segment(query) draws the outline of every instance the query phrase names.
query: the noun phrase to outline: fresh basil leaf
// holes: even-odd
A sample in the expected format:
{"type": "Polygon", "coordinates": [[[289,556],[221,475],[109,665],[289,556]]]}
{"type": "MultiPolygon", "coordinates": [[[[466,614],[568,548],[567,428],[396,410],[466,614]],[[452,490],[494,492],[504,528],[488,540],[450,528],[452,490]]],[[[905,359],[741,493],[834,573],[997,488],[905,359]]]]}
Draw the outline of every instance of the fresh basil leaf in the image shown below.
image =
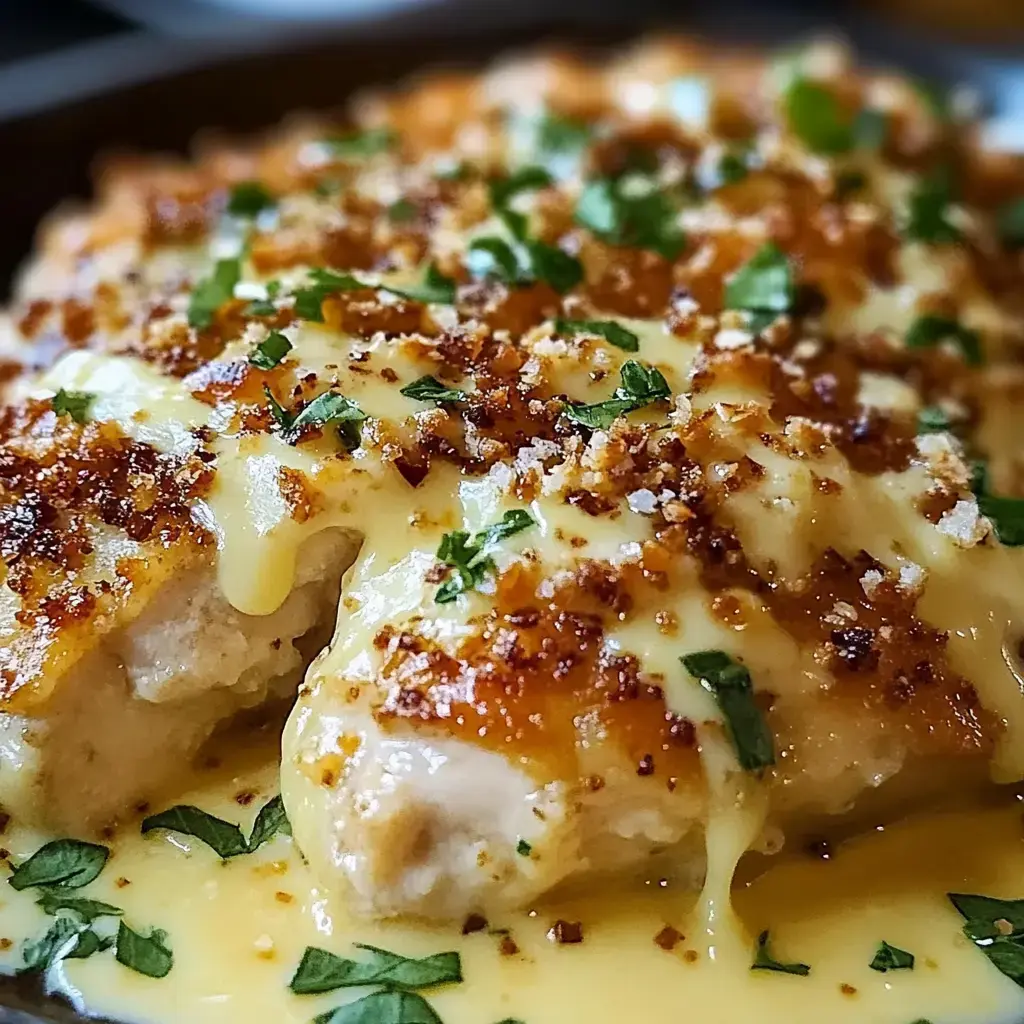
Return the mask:
{"type": "Polygon", "coordinates": [[[263,389],[264,393],[268,400],[270,411],[275,421],[280,428],[283,434],[287,432],[291,423],[291,415],[277,400],[268,385],[264,384],[263,389]]]}
{"type": "Polygon", "coordinates": [[[1024,900],[1006,900],[972,894],[948,893],[948,897],[965,921],[962,932],[984,953],[998,970],[1024,988],[1024,900]]]}
{"type": "Polygon", "coordinates": [[[544,168],[533,164],[520,168],[508,176],[495,179],[488,185],[492,206],[496,209],[503,209],[513,197],[525,191],[532,191],[550,186],[553,182],[552,175],[544,168]]]}
{"type": "Polygon", "coordinates": [[[120,916],[124,913],[120,908],[103,902],[85,898],[78,898],[65,895],[59,890],[44,890],[39,895],[37,903],[47,915],[55,915],[62,910],[71,912],[84,922],[90,922],[100,917],[111,916],[120,916]]]}
{"type": "Polygon", "coordinates": [[[96,878],[102,870],[109,856],[109,850],[103,846],[72,839],[59,839],[47,843],[17,867],[8,879],[9,884],[16,890],[42,886],[58,886],[68,889],[83,887],[96,878]]]}
{"type": "Polygon", "coordinates": [[[713,187],[725,186],[737,183],[747,177],[750,169],[749,165],[750,151],[746,149],[741,150],[736,148],[725,151],[718,161],[713,187]]]}
{"type": "Polygon", "coordinates": [[[551,112],[539,119],[536,126],[537,136],[537,147],[544,155],[556,155],[579,152],[588,144],[591,136],[591,128],[585,122],[551,112]]]}
{"type": "Polygon", "coordinates": [[[783,102],[786,119],[792,131],[807,147],[816,152],[826,154],[844,153],[852,148],[854,139],[851,123],[834,92],[825,86],[809,79],[797,76],[792,80],[785,92],[783,102]]]}
{"type": "Polygon", "coordinates": [[[602,337],[610,343],[623,350],[630,352],[636,352],[639,348],[639,338],[635,333],[623,327],[618,322],[607,320],[603,321],[595,320],[574,320],[558,318],[555,322],[555,329],[560,333],[574,334],[579,333],[596,335],[602,337]]]}
{"type": "Polygon", "coordinates": [[[254,823],[247,845],[247,852],[251,853],[278,834],[292,835],[291,826],[283,802],[282,796],[279,794],[267,802],[260,810],[254,823]]]}
{"type": "Polygon", "coordinates": [[[520,239],[515,248],[503,240],[492,235],[472,240],[467,256],[467,267],[476,278],[493,277],[513,285],[529,283],[533,281],[545,281],[561,294],[568,291],[582,280],[582,267],[578,260],[560,249],[539,241],[520,239]]]}
{"type": "Polygon", "coordinates": [[[241,279],[241,259],[235,258],[218,260],[211,274],[198,282],[191,295],[187,315],[189,326],[201,330],[210,327],[219,308],[233,298],[235,287],[241,279]]]}
{"type": "Polygon", "coordinates": [[[924,315],[916,318],[908,330],[904,340],[909,348],[933,347],[946,340],[956,342],[967,364],[977,366],[983,362],[982,349],[978,333],[961,325],[957,320],[948,317],[933,315],[924,315]]]}
{"type": "Polygon", "coordinates": [[[409,958],[369,945],[357,944],[357,948],[367,952],[368,960],[361,962],[343,958],[317,947],[307,947],[288,987],[296,994],[316,994],[343,988],[375,984],[406,990],[419,989],[446,983],[462,982],[460,955],[456,952],[445,952],[422,958],[409,958]]]}
{"type": "Polygon", "coordinates": [[[882,940],[869,966],[873,970],[884,973],[890,970],[913,969],[915,962],[915,958],[913,954],[892,945],[882,940]]]}
{"type": "Polygon", "coordinates": [[[773,957],[768,948],[769,933],[766,929],[758,937],[754,961],[751,965],[751,970],[762,970],[801,976],[808,976],[811,970],[810,966],[800,962],[790,963],[784,963],[777,960],[773,957]]]}
{"type": "MultiPolygon", "coordinates": [[[[23,965],[18,973],[46,972],[60,960],[73,956],[82,943],[82,936],[87,930],[82,923],[66,916],[62,916],[55,919],[41,938],[33,942],[26,942],[23,947],[23,965]]],[[[94,948],[92,952],[98,951],[94,948]]]]}
{"type": "Polygon", "coordinates": [[[324,322],[322,304],[326,298],[341,292],[364,289],[372,287],[348,274],[337,274],[322,268],[313,268],[309,273],[310,285],[294,292],[295,314],[303,319],[315,322],[324,322]]]}
{"type": "Polygon", "coordinates": [[[756,771],[775,764],[774,744],[772,734],[760,709],[756,703],[749,671],[723,650],[707,650],[683,656],[680,660],[689,673],[714,696],[723,714],[741,767],[748,771],[756,771]]]}
{"type": "Polygon", "coordinates": [[[666,195],[656,189],[652,183],[648,190],[640,192],[627,191],[621,179],[600,178],[592,181],[584,188],[576,207],[575,220],[599,238],[613,245],[629,246],[653,251],[670,261],[678,257],[685,245],[685,237],[677,222],[677,211],[666,195]]]}
{"type": "Polygon", "coordinates": [[[277,366],[292,349],[292,344],[287,337],[278,331],[271,331],[263,341],[259,343],[249,356],[248,360],[251,365],[263,370],[270,370],[277,366]]]}
{"type": "Polygon", "coordinates": [[[992,521],[998,540],[1005,546],[1024,546],[1024,499],[997,496],[989,494],[978,494],[978,504],[980,512],[992,521]]]}
{"type": "Polygon", "coordinates": [[[583,278],[583,269],[579,260],[559,248],[540,241],[529,240],[524,243],[525,255],[525,269],[528,277],[548,283],[558,294],[565,294],[581,282],[583,278]]]}
{"type": "Polygon", "coordinates": [[[442,1024],[441,1020],[429,1003],[417,994],[399,990],[384,989],[315,1017],[314,1024],[442,1024]]]}
{"type": "Polygon", "coordinates": [[[275,316],[278,311],[274,303],[268,299],[258,299],[250,302],[243,311],[246,316],[255,316],[264,317],[275,316]]]}
{"type": "Polygon", "coordinates": [[[418,285],[412,285],[401,289],[390,286],[383,286],[388,292],[426,304],[451,304],[455,303],[456,289],[455,281],[441,273],[433,263],[427,269],[422,283],[418,285]]]}
{"type": "Polygon", "coordinates": [[[77,944],[63,957],[67,959],[85,959],[99,952],[105,951],[113,946],[115,941],[113,936],[102,937],[90,928],[85,928],[79,932],[77,944]]]}
{"type": "Polygon", "coordinates": [[[535,521],[524,509],[507,510],[500,521],[487,527],[470,538],[468,531],[458,530],[444,534],[437,551],[437,558],[452,569],[452,573],[439,587],[434,600],[440,604],[450,603],[460,595],[478,586],[495,567],[490,552],[496,544],[534,525],[535,521]]]}
{"type": "Polygon", "coordinates": [[[215,851],[223,860],[247,852],[248,846],[239,827],[216,817],[192,805],[177,805],[167,810],[145,818],[141,825],[141,832],[145,834],[158,829],[171,831],[195,837],[215,851]]]}
{"type": "Polygon", "coordinates": [[[883,148],[887,139],[889,128],[889,119],[886,113],[877,109],[865,108],[858,113],[853,123],[852,130],[854,145],[858,148],[871,151],[877,151],[883,148]]]}
{"type": "Polygon", "coordinates": [[[441,403],[465,401],[466,393],[460,389],[447,387],[432,376],[426,375],[421,377],[400,389],[400,394],[418,401],[441,403]]]}
{"type": "Polygon", "coordinates": [[[148,937],[132,930],[122,919],[119,923],[115,949],[115,956],[118,962],[136,972],[152,978],[163,978],[169,973],[173,965],[173,955],[166,943],[166,933],[158,929],[153,929],[148,937]]]}
{"type": "Polygon", "coordinates": [[[475,278],[493,277],[514,284],[519,280],[520,270],[518,258],[510,245],[502,239],[492,236],[475,238],[470,245],[467,256],[467,267],[475,278]]]}
{"type": "Polygon", "coordinates": [[[263,210],[276,205],[276,200],[263,184],[257,181],[240,182],[232,188],[227,206],[228,213],[239,217],[254,218],[263,210]]]}
{"type": "Polygon", "coordinates": [[[532,846],[529,842],[522,838],[519,838],[517,843],[516,850],[517,854],[524,857],[529,857],[532,852],[532,846]]]}
{"type": "Polygon", "coordinates": [[[999,208],[996,214],[996,226],[998,235],[1003,244],[1012,248],[1024,247],[1024,196],[1005,204],[999,208]]]}
{"type": "Polygon", "coordinates": [[[761,247],[749,262],[740,268],[726,284],[724,298],[726,309],[746,310],[756,314],[778,314],[792,309],[795,294],[792,271],[787,257],[775,244],[770,242],[761,247]]]}
{"type": "Polygon", "coordinates": [[[80,424],[87,422],[89,409],[96,396],[92,392],[70,391],[60,388],[51,399],[51,407],[56,415],[68,415],[76,422],[80,424]]]}
{"type": "Polygon", "coordinates": [[[330,149],[332,155],[343,158],[362,158],[377,155],[390,149],[397,139],[396,135],[390,128],[374,128],[338,136],[333,136],[323,140],[324,144],[330,149]]]}
{"type": "Polygon", "coordinates": [[[589,405],[567,405],[564,410],[567,419],[590,429],[606,429],[618,417],[659,400],[670,398],[671,391],[665,378],[657,369],[629,359],[620,369],[621,384],[615,391],[611,399],[589,405]]]}
{"type": "Polygon", "coordinates": [[[917,414],[917,434],[924,434],[948,431],[952,428],[948,415],[940,406],[927,406],[921,408],[917,414]]]}
{"type": "Polygon", "coordinates": [[[907,221],[904,233],[910,239],[937,244],[959,242],[962,238],[962,232],[948,220],[949,207],[953,200],[953,184],[952,175],[948,168],[939,168],[931,174],[920,179],[908,199],[907,221]]]}
{"type": "Polygon", "coordinates": [[[298,414],[291,418],[288,431],[289,443],[294,443],[304,428],[310,426],[326,427],[333,424],[337,427],[340,439],[348,451],[352,451],[359,447],[361,440],[359,426],[367,417],[358,404],[333,391],[327,391],[320,395],[302,409],[298,414]]]}

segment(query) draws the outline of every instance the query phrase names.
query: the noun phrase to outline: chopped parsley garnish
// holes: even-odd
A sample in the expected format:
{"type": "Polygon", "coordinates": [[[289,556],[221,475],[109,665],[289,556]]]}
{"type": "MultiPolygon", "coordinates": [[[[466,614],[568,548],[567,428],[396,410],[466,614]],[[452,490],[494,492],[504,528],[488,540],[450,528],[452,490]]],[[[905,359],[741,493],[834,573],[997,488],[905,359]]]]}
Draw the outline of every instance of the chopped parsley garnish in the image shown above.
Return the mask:
{"type": "Polygon", "coordinates": [[[883,940],[880,944],[869,966],[873,970],[884,973],[890,970],[913,969],[915,961],[914,955],[906,951],[894,946],[883,940]]]}
{"type": "Polygon", "coordinates": [[[717,180],[715,186],[724,186],[737,183],[747,177],[749,173],[749,150],[742,150],[733,148],[726,151],[720,158],[717,164],[716,171],[717,180]]]}
{"type": "Polygon", "coordinates": [[[369,945],[356,944],[356,948],[366,952],[367,959],[360,961],[343,958],[321,948],[307,947],[288,987],[297,995],[318,994],[342,988],[379,984],[392,989],[414,990],[447,983],[462,982],[461,960],[458,952],[444,952],[421,958],[410,958],[369,945]]]}
{"type": "Polygon", "coordinates": [[[948,168],[939,168],[930,175],[921,179],[908,198],[907,223],[903,233],[910,239],[930,243],[951,243],[961,241],[962,232],[948,220],[949,207],[953,199],[953,186],[952,175],[948,168]]]}
{"type": "Polygon", "coordinates": [[[404,223],[415,219],[418,213],[417,206],[408,199],[402,198],[391,204],[387,209],[387,215],[389,220],[395,223],[404,223]]]}
{"type": "Polygon", "coordinates": [[[615,391],[611,399],[589,405],[571,404],[565,406],[564,412],[568,419],[590,429],[606,429],[620,416],[660,400],[670,398],[671,392],[668,383],[659,370],[630,359],[620,368],[621,384],[615,391]]]}
{"type": "Polygon", "coordinates": [[[341,292],[364,289],[372,287],[348,274],[337,274],[322,268],[313,268],[309,273],[310,285],[294,292],[295,314],[303,319],[318,322],[324,322],[322,307],[324,300],[330,296],[341,292]]]}
{"type": "Polygon", "coordinates": [[[250,302],[243,312],[248,316],[275,316],[278,311],[273,301],[281,291],[281,283],[274,279],[266,284],[266,299],[257,299],[250,302]]]}
{"type": "Polygon", "coordinates": [[[400,394],[418,401],[433,402],[440,404],[464,401],[467,393],[460,389],[447,387],[429,374],[421,377],[400,389],[400,394]]]}
{"type": "Polygon", "coordinates": [[[83,959],[109,948],[114,939],[100,937],[87,923],[69,916],[60,916],[55,918],[42,938],[34,942],[25,942],[23,949],[23,965],[18,973],[46,972],[63,959],[83,959]]]}
{"type": "Polygon", "coordinates": [[[921,407],[917,414],[917,434],[924,434],[948,431],[952,428],[948,415],[939,405],[921,407]]]}
{"type": "Polygon", "coordinates": [[[1004,245],[1013,248],[1024,247],[1024,196],[1005,204],[999,208],[996,214],[996,224],[998,236],[1004,245]]]}
{"type": "Polygon", "coordinates": [[[91,922],[99,917],[112,916],[119,916],[123,915],[123,910],[107,903],[82,897],[73,897],[65,895],[59,890],[43,890],[37,899],[37,903],[46,914],[54,915],[63,910],[72,913],[85,922],[91,922]]]}
{"type": "Polygon", "coordinates": [[[983,362],[982,349],[978,333],[961,325],[957,320],[947,317],[935,315],[924,315],[917,318],[911,325],[905,337],[907,347],[914,348],[934,347],[946,340],[954,342],[959,348],[966,362],[970,365],[979,365],[983,362]]]}
{"type": "Polygon", "coordinates": [[[588,183],[578,201],[575,213],[576,222],[587,228],[597,237],[613,245],[629,246],[654,251],[668,260],[677,259],[685,244],[685,237],[677,222],[677,211],[666,195],[656,189],[653,182],[643,182],[637,190],[625,179],[599,178],[588,183]]]}
{"type": "Polygon", "coordinates": [[[576,258],[556,247],[543,242],[529,239],[519,239],[514,246],[494,235],[473,239],[467,255],[467,267],[475,278],[491,277],[513,285],[521,285],[543,280],[560,293],[567,292],[580,282],[583,276],[582,266],[576,258]]]}
{"type": "Polygon", "coordinates": [[[855,145],[862,149],[869,150],[880,150],[885,144],[889,129],[889,118],[883,111],[867,108],[859,112],[853,123],[853,135],[855,145]]]}
{"type": "Polygon", "coordinates": [[[187,315],[189,326],[200,330],[210,327],[216,313],[221,306],[233,298],[234,289],[241,279],[241,260],[237,258],[218,260],[211,274],[198,282],[191,295],[187,315]]]}
{"type": "Polygon", "coordinates": [[[749,262],[740,268],[726,284],[724,298],[725,308],[746,311],[750,314],[750,326],[755,330],[759,330],[775,319],[778,314],[792,310],[795,292],[792,272],[787,256],[773,243],[769,242],[762,246],[749,262]]]}
{"type": "Polygon", "coordinates": [[[441,273],[433,263],[426,269],[422,283],[399,288],[386,285],[381,287],[394,294],[427,304],[451,304],[455,302],[456,288],[454,280],[441,273]]]}
{"type": "Polygon", "coordinates": [[[1024,988],[1024,899],[1006,900],[971,894],[948,893],[948,897],[965,921],[963,932],[988,958],[999,971],[1020,986],[1024,988]]]}
{"type": "Polygon", "coordinates": [[[400,990],[383,989],[314,1017],[313,1024],[442,1024],[441,1019],[426,1000],[416,993],[400,990]]]}
{"type": "Polygon", "coordinates": [[[277,331],[271,331],[263,341],[258,344],[250,355],[248,360],[251,365],[263,370],[270,370],[277,366],[291,350],[293,346],[286,336],[277,331]]]}
{"type": "Polygon", "coordinates": [[[525,191],[532,191],[552,185],[553,178],[545,168],[535,165],[529,165],[518,169],[510,175],[495,179],[489,185],[491,203],[498,212],[502,211],[513,197],[525,191]]]}
{"type": "Polygon", "coordinates": [[[534,525],[536,521],[523,509],[513,509],[505,512],[500,521],[471,536],[467,531],[459,530],[447,533],[443,536],[437,552],[437,558],[452,569],[452,574],[439,586],[434,599],[439,604],[451,603],[460,595],[479,586],[495,567],[491,552],[498,543],[534,525]]]}
{"type": "Polygon", "coordinates": [[[255,218],[263,210],[276,205],[276,200],[263,184],[257,181],[240,182],[232,188],[227,206],[228,213],[238,217],[255,218]]]}
{"type": "Polygon", "coordinates": [[[360,425],[367,416],[357,404],[336,392],[328,391],[320,395],[307,405],[297,415],[285,414],[288,422],[282,425],[284,439],[290,444],[296,443],[304,428],[309,427],[335,425],[340,439],[347,451],[355,451],[361,444],[360,425]]]}
{"type": "Polygon", "coordinates": [[[218,818],[192,805],[179,805],[144,819],[140,828],[143,834],[159,829],[195,837],[212,849],[223,859],[253,852],[279,832],[290,834],[290,828],[281,797],[271,798],[259,813],[247,842],[239,826],[218,818]]]}
{"type": "Polygon", "coordinates": [[[152,978],[163,978],[169,973],[173,965],[173,955],[166,942],[166,932],[154,928],[149,935],[145,936],[133,930],[122,920],[119,924],[115,949],[115,956],[118,962],[136,972],[152,978]]]}
{"type": "Polygon", "coordinates": [[[80,424],[87,422],[89,408],[96,396],[91,392],[69,391],[62,388],[51,398],[51,406],[56,415],[68,415],[76,422],[80,424]]]}
{"type": "Polygon", "coordinates": [[[47,843],[17,867],[7,880],[16,891],[41,886],[59,886],[66,889],[81,888],[96,878],[102,870],[109,855],[109,850],[104,846],[72,839],[59,839],[47,843]]]}
{"type": "Polygon", "coordinates": [[[386,151],[395,143],[397,137],[390,128],[375,128],[323,139],[323,143],[328,147],[333,155],[342,158],[362,158],[376,155],[386,151]]]}
{"type": "Polygon", "coordinates": [[[764,717],[756,702],[749,670],[722,650],[707,650],[683,656],[680,660],[689,673],[701,683],[715,698],[726,722],[741,767],[748,771],[758,771],[775,763],[773,736],[764,717]]]}
{"type": "Polygon", "coordinates": [[[639,348],[639,338],[635,333],[623,327],[618,322],[607,320],[574,320],[558,318],[555,322],[555,329],[560,333],[574,334],[579,333],[596,335],[602,337],[610,343],[623,350],[630,352],[636,352],[639,348]]]}
{"type": "Polygon", "coordinates": [[[984,463],[976,463],[972,488],[976,496],[980,512],[991,520],[997,537],[1001,543],[1007,546],[1024,546],[1024,499],[993,495],[989,490],[987,470],[984,463]]]}
{"type": "Polygon", "coordinates": [[[762,970],[801,976],[808,976],[811,969],[809,965],[800,962],[790,963],[784,963],[777,960],[772,956],[768,946],[769,933],[766,929],[758,937],[754,961],[751,965],[751,970],[762,970]]]}
{"type": "Polygon", "coordinates": [[[784,110],[790,128],[808,148],[818,153],[833,154],[845,152],[852,148],[853,142],[852,120],[845,112],[837,96],[828,87],[806,78],[798,76],[791,81],[784,95],[784,110]]]}
{"type": "Polygon", "coordinates": [[[537,148],[545,155],[557,155],[579,152],[588,144],[591,134],[591,127],[584,122],[551,112],[549,112],[537,121],[537,148]]]}
{"type": "Polygon", "coordinates": [[[522,838],[520,838],[517,843],[516,850],[517,854],[524,857],[528,857],[531,856],[532,850],[532,846],[529,842],[522,838]]]}

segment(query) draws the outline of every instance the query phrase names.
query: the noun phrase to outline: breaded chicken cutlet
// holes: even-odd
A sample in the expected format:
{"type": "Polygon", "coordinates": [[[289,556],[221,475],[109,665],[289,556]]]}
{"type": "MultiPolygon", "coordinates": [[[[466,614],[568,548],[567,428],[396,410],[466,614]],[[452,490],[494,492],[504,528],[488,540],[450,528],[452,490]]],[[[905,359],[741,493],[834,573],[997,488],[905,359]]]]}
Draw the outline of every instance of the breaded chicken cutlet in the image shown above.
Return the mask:
{"type": "Polygon", "coordinates": [[[957,104],[896,75],[857,71],[837,46],[815,46],[775,62],[653,42],[607,64],[546,55],[363,98],[340,123],[296,123],[259,147],[213,147],[188,165],[124,166],[108,175],[95,209],[51,224],[11,311],[0,509],[7,639],[2,650],[7,768],[28,780],[51,823],[81,832],[171,783],[213,728],[243,708],[292,691],[338,608],[335,636],[310,666],[283,738],[282,789],[297,841],[317,872],[367,914],[453,918],[525,903],[564,881],[674,851],[693,876],[854,813],[860,800],[895,806],[1024,775],[1024,702],[1018,646],[1024,633],[1024,487],[1016,442],[1024,333],[1024,166],[989,148],[957,104]]]}

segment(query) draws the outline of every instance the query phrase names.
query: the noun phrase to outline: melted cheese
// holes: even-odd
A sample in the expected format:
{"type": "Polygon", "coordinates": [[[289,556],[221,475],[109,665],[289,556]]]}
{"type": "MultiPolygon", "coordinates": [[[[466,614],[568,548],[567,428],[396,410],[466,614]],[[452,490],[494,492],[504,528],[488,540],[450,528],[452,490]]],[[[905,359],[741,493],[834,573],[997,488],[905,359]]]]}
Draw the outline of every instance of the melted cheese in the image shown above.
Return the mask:
{"type": "MultiPolygon", "coordinates": [[[[770,1024],[863,1024],[904,1024],[921,1018],[958,1024],[1008,1024],[1024,1014],[1024,995],[962,937],[959,918],[943,897],[948,890],[1017,896],[1024,861],[1019,838],[1019,803],[912,820],[836,847],[827,861],[800,852],[774,859],[767,871],[733,890],[733,909],[716,908],[711,932],[704,935],[700,908],[672,881],[670,865],[583,898],[544,904],[490,924],[509,930],[520,952],[510,957],[499,952],[500,936],[399,922],[376,924],[351,919],[343,903],[319,886],[289,838],[279,837],[256,853],[222,863],[206,846],[185,836],[158,834],[143,837],[127,826],[112,842],[113,858],[86,894],[124,908],[127,922],[138,930],[163,927],[174,954],[173,972],[163,980],[146,979],[117,964],[109,953],[63,963],[51,978],[52,987],[91,1012],[122,1020],[158,1024],[187,1020],[196,1024],[300,1024],[365,990],[300,997],[289,994],[287,983],[307,944],[358,958],[353,942],[367,943],[418,956],[454,948],[462,954],[465,983],[425,994],[446,1024],[476,1024],[512,1017],[534,1024],[586,1020],[601,1024],[635,1018],[657,1024],[675,1021],[683,1004],[692,1020],[734,1024],[755,1019],[770,1024]],[[806,978],[750,971],[754,933],[770,925],[773,952],[782,960],[803,960],[813,968],[806,978]],[[882,939],[916,954],[916,969],[879,974],[867,966],[882,939]],[[583,921],[583,944],[558,946],[545,935],[555,919],[583,921]],[[669,952],[653,939],[668,924],[686,936],[669,952]]],[[[253,812],[239,808],[234,795],[255,792],[254,808],[276,790],[275,765],[257,766],[267,750],[254,752],[255,767],[235,764],[197,779],[198,788],[181,799],[248,826],[253,812]]],[[[6,889],[0,902],[0,937],[41,935],[48,923],[29,893],[6,889]]],[[[725,865],[750,836],[723,824],[711,840],[725,865]]],[[[19,831],[4,837],[16,860],[34,851],[41,837],[19,831]]],[[[0,954],[0,963],[13,969],[21,961],[17,943],[0,954]]]]}

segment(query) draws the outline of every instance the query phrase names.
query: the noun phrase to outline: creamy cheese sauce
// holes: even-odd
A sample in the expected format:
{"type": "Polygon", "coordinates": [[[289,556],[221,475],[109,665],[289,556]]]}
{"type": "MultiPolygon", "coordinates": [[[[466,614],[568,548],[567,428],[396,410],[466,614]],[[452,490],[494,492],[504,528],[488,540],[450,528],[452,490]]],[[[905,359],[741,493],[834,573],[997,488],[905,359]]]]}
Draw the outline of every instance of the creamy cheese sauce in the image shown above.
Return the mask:
{"type": "MultiPolygon", "coordinates": [[[[343,903],[318,886],[291,839],[280,836],[257,852],[223,862],[203,844],[184,836],[157,833],[144,837],[127,824],[111,842],[112,856],[101,876],[80,894],[122,906],[133,929],[164,928],[175,957],[171,975],[158,981],[132,973],[107,954],[62,962],[50,978],[50,986],[90,1013],[149,1024],[187,1020],[196,1024],[300,1022],[368,991],[359,989],[317,996],[292,996],[286,985],[308,944],[358,959],[353,942],[369,943],[413,956],[458,949],[463,959],[464,983],[425,993],[446,1024],[489,1024],[511,1016],[531,1024],[559,1024],[567,1020],[673,1022],[684,1006],[688,1020],[715,1022],[906,1024],[923,1018],[939,1024],[990,1024],[1021,1019],[1024,995],[962,937],[959,917],[943,896],[949,890],[1018,897],[1024,860],[1020,802],[1009,796],[998,806],[913,819],[833,846],[827,860],[801,850],[751,864],[746,872],[768,869],[732,889],[732,912],[726,907],[710,936],[695,896],[672,881],[670,864],[578,900],[569,896],[490,922],[488,929],[462,937],[458,928],[352,920],[343,903]],[[807,978],[749,970],[755,934],[770,927],[773,953],[780,959],[811,965],[807,978]],[[915,969],[881,974],[867,967],[881,939],[915,954],[915,969]],[[583,943],[558,946],[546,934],[557,919],[583,922],[583,943]],[[669,951],[653,939],[668,924],[684,935],[669,951]],[[504,955],[498,930],[507,928],[519,952],[504,955]]],[[[260,765],[258,750],[248,760],[201,772],[182,800],[248,827],[257,807],[276,791],[276,759],[260,765]],[[249,809],[238,806],[239,793],[256,794],[249,809]]],[[[0,954],[0,964],[12,970],[20,964],[19,938],[43,933],[48,923],[31,896],[5,887],[0,904],[0,935],[16,940],[0,954]]],[[[34,851],[41,837],[18,829],[3,839],[17,861],[34,851]]]]}

